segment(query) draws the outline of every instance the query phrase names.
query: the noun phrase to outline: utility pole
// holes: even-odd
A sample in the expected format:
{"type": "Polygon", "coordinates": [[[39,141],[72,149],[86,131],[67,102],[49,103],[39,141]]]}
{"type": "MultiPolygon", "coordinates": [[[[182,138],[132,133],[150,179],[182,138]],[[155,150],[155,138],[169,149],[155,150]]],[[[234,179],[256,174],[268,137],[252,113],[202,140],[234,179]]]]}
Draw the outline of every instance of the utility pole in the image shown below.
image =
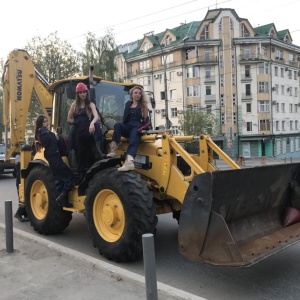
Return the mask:
{"type": "MultiPolygon", "coordinates": [[[[168,109],[169,111],[168,104],[168,98],[167,79],[167,58],[171,51],[189,39],[189,37],[187,36],[183,38],[181,42],[173,46],[170,50],[165,53],[164,52],[162,47],[160,43],[159,44],[161,50],[163,62],[164,64],[164,85],[165,103],[165,114],[166,122],[165,126],[166,130],[169,130],[170,128],[170,123],[168,109]]],[[[158,42],[159,39],[158,35],[157,37],[156,35],[155,38],[158,42]]]]}

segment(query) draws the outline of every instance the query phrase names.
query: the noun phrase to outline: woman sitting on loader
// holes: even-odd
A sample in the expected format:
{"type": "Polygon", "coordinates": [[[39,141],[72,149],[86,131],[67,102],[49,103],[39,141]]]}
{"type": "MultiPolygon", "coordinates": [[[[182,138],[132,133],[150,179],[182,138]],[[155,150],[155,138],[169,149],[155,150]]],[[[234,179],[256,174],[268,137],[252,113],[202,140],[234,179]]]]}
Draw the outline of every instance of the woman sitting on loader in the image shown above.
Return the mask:
{"type": "Polygon", "coordinates": [[[134,159],[137,153],[138,147],[140,143],[141,137],[140,131],[150,126],[149,111],[147,105],[147,100],[146,95],[142,87],[138,86],[134,86],[130,91],[130,95],[131,101],[128,101],[125,105],[124,115],[123,118],[123,122],[117,122],[114,126],[114,131],[111,144],[110,145],[110,152],[106,157],[116,157],[117,153],[116,151],[121,140],[121,136],[129,138],[126,158],[125,162],[122,167],[118,168],[118,171],[125,171],[134,170],[134,159]]]}

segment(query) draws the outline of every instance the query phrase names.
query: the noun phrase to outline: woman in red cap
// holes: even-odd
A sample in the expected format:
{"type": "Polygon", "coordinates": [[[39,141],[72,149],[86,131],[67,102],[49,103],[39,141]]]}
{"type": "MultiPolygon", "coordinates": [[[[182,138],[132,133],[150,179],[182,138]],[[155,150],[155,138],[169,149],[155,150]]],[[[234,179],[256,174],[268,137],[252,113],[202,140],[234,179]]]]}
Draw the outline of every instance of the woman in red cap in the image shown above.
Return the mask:
{"type": "Polygon", "coordinates": [[[88,93],[88,87],[83,83],[78,83],[76,87],[76,97],[70,108],[67,119],[69,123],[73,125],[72,135],[71,140],[72,145],[71,146],[74,150],[77,164],[77,168],[79,175],[78,183],[83,179],[87,168],[92,164],[91,159],[93,157],[92,152],[92,147],[95,142],[94,136],[97,127],[97,131],[101,130],[98,122],[99,116],[94,103],[90,101],[88,93]]]}

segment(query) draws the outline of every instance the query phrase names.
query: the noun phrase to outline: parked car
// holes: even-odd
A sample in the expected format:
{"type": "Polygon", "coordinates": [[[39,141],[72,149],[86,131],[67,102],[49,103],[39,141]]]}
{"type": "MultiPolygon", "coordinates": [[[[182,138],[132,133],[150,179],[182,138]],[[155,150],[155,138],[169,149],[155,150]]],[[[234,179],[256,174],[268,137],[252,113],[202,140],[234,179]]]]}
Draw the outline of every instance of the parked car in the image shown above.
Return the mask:
{"type": "Polygon", "coordinates": [[[0,144],[0,174],[12,174],[15,178],[16,176],[16,169],[15,158],[13,157],[11,157],[9,162],[5,162],[5,155],[6,151],[5,146],[4,144],[0,144]]]}

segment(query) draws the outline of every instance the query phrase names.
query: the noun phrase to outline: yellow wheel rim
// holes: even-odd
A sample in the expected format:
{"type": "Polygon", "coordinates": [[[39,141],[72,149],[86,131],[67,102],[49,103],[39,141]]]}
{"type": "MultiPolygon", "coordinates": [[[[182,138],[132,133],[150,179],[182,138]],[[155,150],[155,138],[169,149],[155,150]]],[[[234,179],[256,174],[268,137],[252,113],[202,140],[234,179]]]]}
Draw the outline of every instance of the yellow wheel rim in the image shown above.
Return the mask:
{"type": "Polygon", "coordinates": [[[43,182],[39,180],[36,180],[32,186],[30,193],[30,202],[32,211],[34,215],[37,219],[41,220],[47,215],[48,209],[48,195],[47,190],[43,182]]]}
{"type": "Polygon", "coordinates": [[[93,209],[93,217],[94,223],[98,232],[103,239],[108,242],[116,242],[121,236],[124,230],[125,224],[125,216],[123,207],[122,203],[117,195],[113,191],[105,189],[98,193],[95,199],[93,209]]]}

